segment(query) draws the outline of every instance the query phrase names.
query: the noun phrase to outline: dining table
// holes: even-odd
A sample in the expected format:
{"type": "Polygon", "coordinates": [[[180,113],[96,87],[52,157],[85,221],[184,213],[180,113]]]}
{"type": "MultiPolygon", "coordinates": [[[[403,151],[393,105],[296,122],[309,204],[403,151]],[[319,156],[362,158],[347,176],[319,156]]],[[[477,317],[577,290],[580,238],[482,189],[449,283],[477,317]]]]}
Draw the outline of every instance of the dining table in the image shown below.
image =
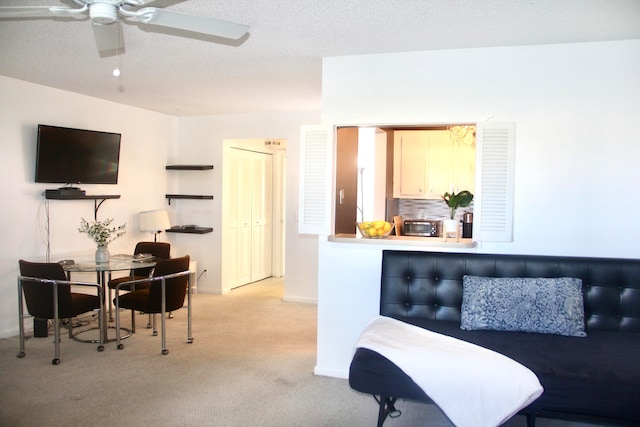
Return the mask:
{"type": "MultiPolygon", "coordinates": [[[[109,297],[108,284],[112,273],[119,271],[128,271],[133,272],[134,269],[154,267],[156,263],[154,258],[150,256],[141,257],[138,255],[118,254],[109,256],[109,261],[104,263],[98,263],[91,261],[75,263],[75,262],[64,263],[63,267],[69,281],[72,273],[96,273],[96,281],[102,288],[104,297],[100,304],[100,311],[101,321],[103,332],[104,342],[114,342],[115,338],[109,339],[107,333],[109,328],[107,324],[107,313],[105,309],[109,297]]],[[[100,342],[98,340],[85,340],[78,338],[78,341],[94,343],[100,342]]],[[[99,328],[91,328],[87,330],[98,329],[99,328]]]]}

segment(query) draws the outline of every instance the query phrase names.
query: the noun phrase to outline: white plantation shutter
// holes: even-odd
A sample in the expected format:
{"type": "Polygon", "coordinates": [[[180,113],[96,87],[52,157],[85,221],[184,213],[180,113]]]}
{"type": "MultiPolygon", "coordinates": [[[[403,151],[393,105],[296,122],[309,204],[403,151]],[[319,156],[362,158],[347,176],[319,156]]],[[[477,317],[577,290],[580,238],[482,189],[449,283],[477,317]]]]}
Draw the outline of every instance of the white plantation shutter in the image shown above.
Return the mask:
{"type": "Polygon", "coordinates": [[[300,176],[299,199],[299,218],[298,231],[302,234],[316,234],[327,235],[331,234],[331,215],[333,171],[333,128],[326,126],[302,126],[300,144],[300,176]]]}
{"type": "Polygon", "coordinates": [[[514,167],[515,131],[515,123],[483,123],[477,125],[476,199],[474,197],[474,240],[481,241],[508,242],[513,240],[514,167]]]}

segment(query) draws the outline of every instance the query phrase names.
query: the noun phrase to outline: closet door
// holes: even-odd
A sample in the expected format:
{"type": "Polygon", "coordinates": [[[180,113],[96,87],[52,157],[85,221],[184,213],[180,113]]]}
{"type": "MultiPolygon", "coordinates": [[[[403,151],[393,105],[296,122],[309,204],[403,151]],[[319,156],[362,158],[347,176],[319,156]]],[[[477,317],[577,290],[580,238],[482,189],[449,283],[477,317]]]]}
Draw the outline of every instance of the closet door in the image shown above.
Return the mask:
{"type": "Polygon", "coordinates": [[[229,261],[230,272],[229,276],[231,288],[249,283],[251,278],[251,195],[250,191],[251,183],[250,175],[251,169],[251,163],[244,150],[231,149],[230,153],[229,224],[229,254],[227,254],[229,261]]]}
{"type": "Polygon", "coordinates": [[[251,239],[251,282],[272,276],[272,237],[273,229],[272,218],[273,214],[272,209],[273,191],[272,178],[273,158],[271,154],[257,153],[251,153],[252,174],[251,199],[251,222],[252,226],[251,239]]]}

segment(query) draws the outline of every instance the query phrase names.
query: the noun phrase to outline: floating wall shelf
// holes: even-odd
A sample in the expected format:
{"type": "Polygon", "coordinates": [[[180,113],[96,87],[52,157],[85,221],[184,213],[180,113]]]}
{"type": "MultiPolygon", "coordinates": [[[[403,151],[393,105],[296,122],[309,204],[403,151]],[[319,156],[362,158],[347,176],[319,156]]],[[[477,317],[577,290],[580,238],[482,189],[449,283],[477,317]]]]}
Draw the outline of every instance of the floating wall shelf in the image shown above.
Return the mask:
{"type": "Polygon", "coordinates": [[[212,165],[167,165],[165,170],[211,170],[215,167],[212,165]]]}
{"type": "MultiPolygon", "coordinates": [[[[214,232],[212,227],[188,226],[176,226],[166,230],[166,232],[171,233],[202,234],[214,232]]],[[[214,165],[200,165],[182,164],[180,165],[166,165],[166,170],[197,171],[214,170],[214,165]]],[[[214,196],[212,195],[200,195],[178,194],[165,194],[169,205],[171,205],[171,199],[183,199],[206,200],[213,200],[214,196]]]]}
{"type": "Polygon", "coordinates": [[[165,230],[166,232],[175,233],[199,234],[204,234],[208,233],[213,232],[213,228],[211,227],[197,227],[193,228],[191,227],[177,226],[169,229],[165,230]]]}
{"type": "Polygon", "coordinates": [[[45,193],[45,198],[51,200],[94,200],[94,219],[97,220],[97,213],[100,207],[105,200],[110,199],[118,199],[122,196],[118,195],[61,195],[57,195],[49,194],[45,193]],[[98,199],[100,201],[98,204],[98,199]]]}
{"type": "Polygon", "coordinates": [[[212,195],[197,195],[175,194],[167,194],[165,199],[168,199],[169,205],[171,204],[171,200],[174,199],[188,199],[207,200],[211,200],[215,197],[212,195]]]}

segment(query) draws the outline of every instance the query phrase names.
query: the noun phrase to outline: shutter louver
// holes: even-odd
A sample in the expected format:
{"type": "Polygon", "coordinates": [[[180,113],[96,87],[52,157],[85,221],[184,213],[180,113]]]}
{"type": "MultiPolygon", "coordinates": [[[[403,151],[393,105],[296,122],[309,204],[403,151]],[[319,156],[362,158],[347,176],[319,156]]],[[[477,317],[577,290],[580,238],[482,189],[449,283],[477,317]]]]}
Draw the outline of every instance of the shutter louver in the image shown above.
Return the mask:
{"type": "Polygon", "coordinates": [[[301,131],[301,146],[299,210],[299,220],[298,229],[301,234],[330,234],[331,216],[331,187],[333,170],[332,165],[333,151],[332,147],[331,128],[316,126],[302,126],[301,131]]]}
{"type": "Polygon", "coordinates": [[[474,210],[474,239],[480,241],[508,242],[513,240],[513,196],[514,162],[515,128],[514,123],[485,123],[477,125],[477,137],[478,163],[477,167],[476,188],[479,193],[474,210]]]}

